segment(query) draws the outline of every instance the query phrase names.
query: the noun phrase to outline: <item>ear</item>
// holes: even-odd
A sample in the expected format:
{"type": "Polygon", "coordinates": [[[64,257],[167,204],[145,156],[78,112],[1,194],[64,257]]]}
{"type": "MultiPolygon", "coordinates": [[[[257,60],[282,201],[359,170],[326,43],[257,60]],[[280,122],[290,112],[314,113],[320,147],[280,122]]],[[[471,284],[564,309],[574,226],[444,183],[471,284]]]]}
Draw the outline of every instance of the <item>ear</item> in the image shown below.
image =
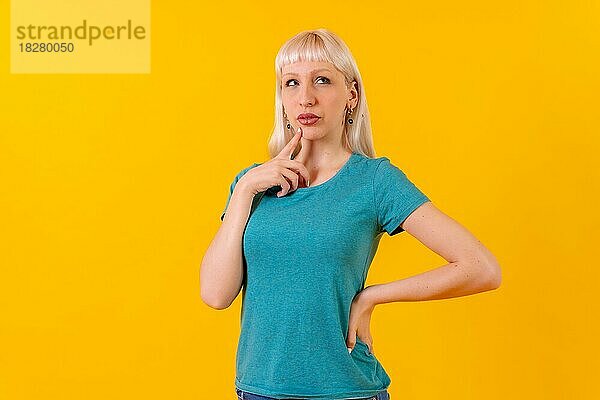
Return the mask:
{"type": "Polygon", "coordinates": [[[357,83],[354,79],[351,84],[349,89],[348,89],[351,95],[352,96],[348,99],[350,102],[352,110],[353,109],[357,108],[358,102],[358,88],[357,83]]]}

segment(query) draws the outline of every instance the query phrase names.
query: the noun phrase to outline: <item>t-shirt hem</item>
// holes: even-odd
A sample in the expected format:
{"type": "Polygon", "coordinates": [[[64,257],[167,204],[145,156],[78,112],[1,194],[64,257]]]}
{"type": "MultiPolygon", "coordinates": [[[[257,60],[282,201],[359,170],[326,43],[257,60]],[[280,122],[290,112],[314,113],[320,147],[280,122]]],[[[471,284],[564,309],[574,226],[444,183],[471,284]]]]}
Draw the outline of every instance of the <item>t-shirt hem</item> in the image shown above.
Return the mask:
{"type": "Polygon", "coordinates": [[[396,232],[399,227],[418,207],[427,202],[431,200],[427,196],[423,195],[408,205],[406,209],[392,220],[388,225],[386,230],[389,235],[396,234],[404,231],[404,228],[396,232]]]}
{"type": "Polygon", "coordinates": [[[273,390],[246,384],[235,378],[235,387],[243,391],[251,392],[251,393],[263,396],[272,397],[278,399],[300,399],[323,400],[331,400],[354,399],[352,398],[361,399],[367,397],[375,396],[380,392],[388,389],[389,385],[383,388],[374,390],[367,390],[338,393],[307,394],[303,393],[299,394],[283,394],[273,390]]]}

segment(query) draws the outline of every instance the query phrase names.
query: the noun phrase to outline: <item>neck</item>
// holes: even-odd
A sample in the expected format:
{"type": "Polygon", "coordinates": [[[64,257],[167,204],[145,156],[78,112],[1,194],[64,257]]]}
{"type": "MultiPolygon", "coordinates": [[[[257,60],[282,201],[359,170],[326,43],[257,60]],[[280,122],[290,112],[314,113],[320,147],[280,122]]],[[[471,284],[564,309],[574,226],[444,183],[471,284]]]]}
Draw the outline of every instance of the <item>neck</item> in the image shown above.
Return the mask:
{"type": "Polygon", "coordinates": [[[309,170],[311,185],[325,181],[335,174],[348,160],[353,152],[342,142],[343,136],[334,141],[327,141],[327,136],[316,140],[301,138],[301,144],[302,148],[294,159],[302,163],[309,170]]]}

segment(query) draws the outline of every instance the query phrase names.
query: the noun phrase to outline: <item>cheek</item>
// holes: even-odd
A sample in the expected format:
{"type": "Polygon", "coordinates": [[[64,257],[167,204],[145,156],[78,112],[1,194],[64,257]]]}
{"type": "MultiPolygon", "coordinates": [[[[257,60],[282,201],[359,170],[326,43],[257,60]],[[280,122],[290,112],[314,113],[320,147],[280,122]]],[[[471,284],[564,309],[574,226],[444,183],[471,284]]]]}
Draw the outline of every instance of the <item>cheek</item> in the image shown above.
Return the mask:
{"type": "Polygon", "coordinates": [[[328,105],[326,109],[326,112],[330,119],[334,119],[337,120],[337,119],[342,117],[343,112],[345,103],[339,101],[341,100],[337,97],[330,99],[328,105]]]}
{"type": "Polygon", "coordinates": [[[291,101],[283,96],[282,99],[282,104],[284,111],[285,112],[292,111],[292,105],[291,101]]]}
{"type": "Polygon", "coordinates": [[[322,98],[322,102],[327,105],[327,109],[331,112],[341,112],[344,108],[346,100],[345,94],[335,91],[336,92],[326,93],[322,98]]]}

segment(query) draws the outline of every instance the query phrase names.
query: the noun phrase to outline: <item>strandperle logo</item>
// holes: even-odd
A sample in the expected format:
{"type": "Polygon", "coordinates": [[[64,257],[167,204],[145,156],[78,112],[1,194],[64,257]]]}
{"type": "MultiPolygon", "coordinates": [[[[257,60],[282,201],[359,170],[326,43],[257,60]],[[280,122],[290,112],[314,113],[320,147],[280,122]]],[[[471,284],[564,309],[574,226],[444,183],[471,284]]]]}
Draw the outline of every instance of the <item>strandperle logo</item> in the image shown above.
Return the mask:
{"type": "Polygon", "coordinates": [[[150,0],[131,0],[116,3],[97,0],[57,0],[50,2],[46,0],[11,0],[11,73],[150,73],[150,0]]]}
{"type": "Polygon", "coordinates": [[[101,39],[112,40],[131,39],[141,40],[146,39],[146,28],[140,25],[134,26],[130,19],[125,25],[113,26],[103,26],[89,25],[85,18],[81,25],[76,27],[68,26],[38,26],[34,25],[22,26],[17,26],[17,39],[22,40],[26,39],[33,40],[64,40],[81,39],[86,40],[90,46],[97,40],[101,39]]]}

